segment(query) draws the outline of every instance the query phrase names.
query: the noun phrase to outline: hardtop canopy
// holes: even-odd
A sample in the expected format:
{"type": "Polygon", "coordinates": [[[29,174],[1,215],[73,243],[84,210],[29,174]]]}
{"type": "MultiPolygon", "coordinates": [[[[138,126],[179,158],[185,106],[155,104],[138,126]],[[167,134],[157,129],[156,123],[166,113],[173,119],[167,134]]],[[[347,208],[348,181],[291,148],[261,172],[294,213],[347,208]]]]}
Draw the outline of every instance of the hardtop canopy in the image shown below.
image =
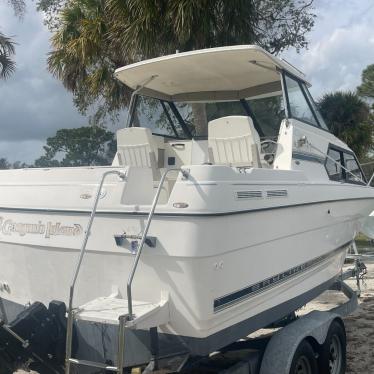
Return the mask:
{"type": "Polygon", "coordinates": [[[274,56],[258,46],[252,45],[243,45],[199,50],[175,54],[147,60],[122,67],[115,71],[115,77],[132,89],[137,89],[146,83],[145,87],[139,90],[139,94],[153,97],[169,101],[198,101],[221,100],[235,100],[253,96],[265,94],[281,90],[279,71],[283,70],[307,83],[304,74],[285,61],[274,56]]]}

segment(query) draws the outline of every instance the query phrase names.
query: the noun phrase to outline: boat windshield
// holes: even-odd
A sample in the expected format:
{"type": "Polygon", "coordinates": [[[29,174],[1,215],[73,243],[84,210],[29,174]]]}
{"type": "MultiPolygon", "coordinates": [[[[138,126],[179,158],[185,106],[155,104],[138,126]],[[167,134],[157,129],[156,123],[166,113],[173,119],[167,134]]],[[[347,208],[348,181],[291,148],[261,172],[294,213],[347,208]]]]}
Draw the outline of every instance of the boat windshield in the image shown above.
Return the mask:
{"type": "Polygon", "coordinates": [[[203,138],[207,137],[208,122],[221,117],[236,115],[250,116],[261,138],[277,138],[281,122],[285,117],[283,97],[281,92],[233,101],[186,102],[170,102],[148,97],[142,96],[137,97],[134,111],[132,117],[130,126],[151,128],[152,134],[181,139],[190,138],[203,138]]]}

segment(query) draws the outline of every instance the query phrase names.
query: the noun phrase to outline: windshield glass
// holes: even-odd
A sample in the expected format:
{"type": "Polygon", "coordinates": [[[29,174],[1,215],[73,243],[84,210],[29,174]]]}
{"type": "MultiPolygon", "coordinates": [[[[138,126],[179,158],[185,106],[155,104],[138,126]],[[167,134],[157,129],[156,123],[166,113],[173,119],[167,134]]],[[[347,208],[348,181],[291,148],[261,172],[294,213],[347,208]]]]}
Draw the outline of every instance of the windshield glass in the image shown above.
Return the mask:
{"type": "Polygon", "coordinates": [[[157,99],[142,97],[138,98],[131,125],[150,128],[154,134],[169,136],[180,138],[192,137],[197,138],[203,138],[208,136],[208,123],[211,121],[221,117],[238,115],[251,117],[258,132],[260,137],[265,138],[277,138],[281,122],[285,116],[283,101],[283,97],[280,91],[271,95],[254,97],[241,100],[229,101],[203,102],[177,102],[173,103],[165,102],[157,99]]]}
{"type": "Polygon", "coordinates": [[[301,121],[312,125],[318,128],[318,124],[314,115],[304,94],[302,90],[302,87],[298,81],[286,75],[285,78],[287,88],[288,98],[290,110],[290,115],[294,118],[301,121]]]}
{"type": "Polygon", "coordinates": [[[160,100],[143,96],[138,96],[136,100],[136,104],[132,119],[131,127],[142,127],[149,128],[153,134],[165,136],[169,137],[182,138],[186,137],[180,123],[173,113],[169,104],[160,100]]]}
{"type": "Polygon", "coordinates": [[[262,137],[269,138],[277,138],[282,120],[285,118],[285,113],[283,96],[281,92],[277,94],[271,96],[247,99],[248,104],[252,111],[254,116],[258,123],[263,133],[262,137]]]}
{"type": "Polygon", "coordinates": [[[329,129],[324,120],[316,104],[315,103],[313,98],[310,93],[305,84],[303,84],[304,91],[305,91],[316,115],[319,123],[322,128],[328,131],[329,131],[329,129]]]}
{"type": "Polygon", "coordinates": [[[324,129],[329,131],[329,130],[322,117],[305,83],[296,80],[285,74],[285,79],[287,90],[289,105],[290,113],[291,117],[316,127],[320,127],[324,129]]]}
{"type": "Polygon", "coordinates": [[[222,117],[233,115],[240,115],[245,116],[247,115],[240,101],[226,101],[228,102],[192,103],[175,103],[176,107],[180,113],[184,121],[189,128],[193,137],[208,137],[208,123],[213,120],[222,117]]]}

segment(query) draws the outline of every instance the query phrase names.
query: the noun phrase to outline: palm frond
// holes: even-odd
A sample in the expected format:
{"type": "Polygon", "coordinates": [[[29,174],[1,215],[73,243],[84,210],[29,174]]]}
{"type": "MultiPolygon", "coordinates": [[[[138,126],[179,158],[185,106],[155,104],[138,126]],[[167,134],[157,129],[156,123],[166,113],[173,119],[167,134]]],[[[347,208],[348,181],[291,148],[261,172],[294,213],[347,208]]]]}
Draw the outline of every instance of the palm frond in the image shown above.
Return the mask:
{"type": "Polygon", "coordinates": [[[15,52],[15,43],[11,38],[6,36],[2,33],[0,31],[0,53],[14,54],[15,52]]]}
{"type": "Polygon", "coordinates": [[[8,4],[13,8],[15,15],[21,18],[22,18],[26,10],[26,4],[24,0],[8,0],[8,4]]]}
{"type": "Polygon", "coordinates": [[[16,64],[12,58],[15,52],[14,43],[11,38],[8,37],[1,33],[0,34],[0,79],[8,79],[15,70],[16,64]]]}
{"type": "Polygon", "coordinates": [[[8,79],[15,70],[16,66],[15,62],[6,54],[1,54],[0,52],[0,78],[3,79],[8,79]]]}

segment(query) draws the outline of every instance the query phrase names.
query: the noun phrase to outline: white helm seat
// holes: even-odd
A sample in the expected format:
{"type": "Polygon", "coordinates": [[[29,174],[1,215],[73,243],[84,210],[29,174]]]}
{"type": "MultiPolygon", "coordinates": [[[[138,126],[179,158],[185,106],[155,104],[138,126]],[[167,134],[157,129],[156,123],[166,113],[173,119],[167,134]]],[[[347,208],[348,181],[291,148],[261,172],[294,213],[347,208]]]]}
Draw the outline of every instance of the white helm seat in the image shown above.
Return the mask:
{"type": "Polygon", "coordinates": [[[227,116],[209,122],[208,127],[208,141],[210,157],[210,161],[215,164],[219,164],[242,167],[261,167],[258,148],[260,145],[260,138],[254,126],[251,118],[246,116],[227,116]]]}
{"type": "Polygon", "coordinates": [[[133,127],[125,128],[117,131],[117,156],[119,165],[122,165],[138,167],[148,167],[152,169],[153,176],[157,179],[160,173],[157,163],[156,154],[158,150],[153,138],[152,133],[149,128],[133,127]]]}

